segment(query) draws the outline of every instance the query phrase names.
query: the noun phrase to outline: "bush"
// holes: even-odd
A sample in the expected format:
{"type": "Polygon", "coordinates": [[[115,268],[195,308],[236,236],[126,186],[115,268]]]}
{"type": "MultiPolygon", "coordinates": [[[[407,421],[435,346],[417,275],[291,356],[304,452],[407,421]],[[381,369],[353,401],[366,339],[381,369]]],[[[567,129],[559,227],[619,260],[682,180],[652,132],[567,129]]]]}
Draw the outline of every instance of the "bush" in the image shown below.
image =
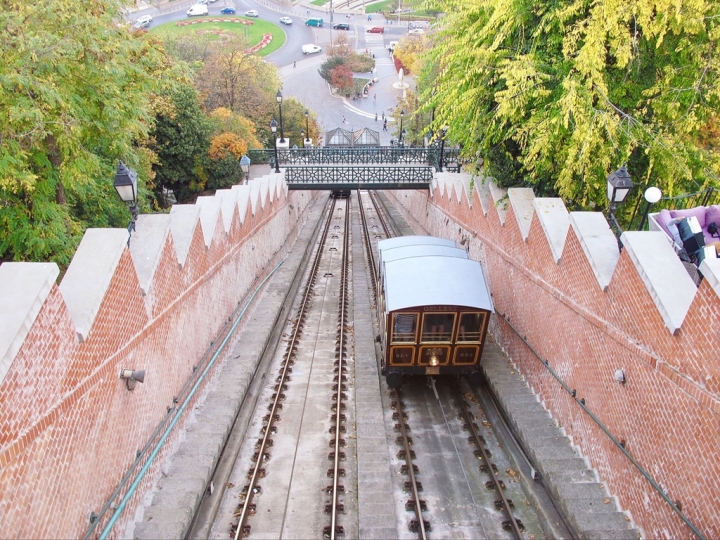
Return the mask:
{"type": "Polygon", "coordinates": [[[375,61],[372,57],[365,55],[354,53],[345,58],[345,65],[350,68],[350,70],[356,73],[366,73],[371,71],[375,66],[375,61]]]}

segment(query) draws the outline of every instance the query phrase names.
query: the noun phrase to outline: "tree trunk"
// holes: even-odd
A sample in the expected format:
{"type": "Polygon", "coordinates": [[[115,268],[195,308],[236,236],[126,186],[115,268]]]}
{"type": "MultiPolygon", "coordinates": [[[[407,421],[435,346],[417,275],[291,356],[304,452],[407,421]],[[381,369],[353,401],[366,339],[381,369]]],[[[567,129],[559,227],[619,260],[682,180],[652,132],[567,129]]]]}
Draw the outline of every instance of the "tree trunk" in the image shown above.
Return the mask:
{"type": "MultiPolygon", "coordinates": [[[[48,158],[52,166],[59,172],[59,168],[62,162],[55,137],[50,134],[46,137],[45,141],[47,148],[48,158]]],[[[60,205],[66,205],[66,198],[64,186],[59,179],[59,173],[56,188],[56,203],[60,205]]]]}

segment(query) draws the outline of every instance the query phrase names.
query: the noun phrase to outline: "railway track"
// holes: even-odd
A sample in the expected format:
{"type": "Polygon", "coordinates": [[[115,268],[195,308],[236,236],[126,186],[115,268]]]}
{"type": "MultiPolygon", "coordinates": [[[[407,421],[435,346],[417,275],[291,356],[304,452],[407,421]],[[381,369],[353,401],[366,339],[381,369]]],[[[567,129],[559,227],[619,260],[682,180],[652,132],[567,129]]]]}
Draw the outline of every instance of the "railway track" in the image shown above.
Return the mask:
{"type": "MultiPolygon", "coordinates": [[[[390,217],[372,193],[356,192],[349,198],[329,202],[304,284],[296,299],[283,336],[284,345],[267,377],[268,385],[260,397],[232,475],[215,486],[226,491],[211,532],[202,537],[244,537],[359,538],[357,446],[353,405],[355,401],[353,323],[348,319],[353,299],[351,280],[351,208],[363,224],[361,236],[373,294],[377,291],[375,254],[378,240],[397,234],[390,217]]],[[[387,388],[382,380],[381,393],[387,441],[398,448],[388,448],[389,475],[394,486],[390,500],[377,501],[397,508],[397,538],[439,538],[458,535],[475,538],[539,538],[543,536],[504,455],[503,445],[495,439],[489,420],[469,383],[461,382],[459,393],[448,386],[448,381],[417,377],[396,391],[387,388]]]]}

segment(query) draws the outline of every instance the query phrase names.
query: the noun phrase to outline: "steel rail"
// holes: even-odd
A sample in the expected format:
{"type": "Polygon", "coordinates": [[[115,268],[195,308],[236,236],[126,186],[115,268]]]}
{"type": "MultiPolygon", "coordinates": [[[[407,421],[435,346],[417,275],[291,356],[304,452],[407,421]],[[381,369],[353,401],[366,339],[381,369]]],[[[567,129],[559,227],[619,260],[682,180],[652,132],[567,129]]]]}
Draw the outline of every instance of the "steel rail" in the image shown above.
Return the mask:
{"type": "Polygon", "coordinates": [[[373,299],[377,300],[377,278],[378,280],[376,263],[371,241],[370,234],[368,227],[367,219],[364,212],[363,203],[360,190],[358,190],[357,193],[359,210],[361,222],[361,227],[365,241],[365,247],[367,260],[369,261],[371,279],[371,283],[373,290],[373,299]]]}
{"type": "Polygon", "coordinates": [[[410,445],[405,423],[404,413],[402,405],[400,389],[396,388],[394,391],[396,398],[396,407],[405,456],[406,465],[410,483],[411,493],[414,503],[415,514],[418,522],[418,537],[423,540],[427,540],[427,533],[422,513],[421,501],[420,499],[417,480],[415,476],[410,445]]]}
{"type": "Polygon", "coordinates": [[[501,499],[503,507],[510,523],[513,534],[517,540],[522,540],[523,536],[522,532],[513,513],[509,502],[504,493],[498,477],[493,468],[488,452],[483,443],[483,441],[477,430],[466,403],[457,387],[454,388],[455,397],[466,424],[474,440],[476,446],[481,454],[495,488],[501,499]]]}
{"type": "Polygon", "coordinates": [[[283,385],[287,377],[293,350],[302,330],[301,321],[308,305],[323,252],[322,248],[326,241],[333,215],[336,200],[332,199],[325,226],[320,239],[318,248],[309,274],[307,286],[303,295],[300,307],[298,311],[298,317],[287,350],[277,391],[274,398],[269,417],[258,452],[257,457],[239,519],[233,540],[238,540],[243,537],[244,524],[249,515],[255,487],[259,476],[263,460],[263,455],[270,436],[281,397],[283,385]]]}
{"type": "Polygon", "coordinates": [[[345,227],[343,239],[343,248],[341,278],[341,290],[339,308],[339,322],[340,326],[339,337],[338,368],[338,391],[335,416],[334,458],[333,475],[333,482],[330,534],[330,540],[335,540],[337,523],[339,486],[341,434],[343,389],[343,366],[345,338],[345,331],[347,291],[347,285],[349,265],[350,231],[350,198],[347,197],[345,211],[345,227]]]}
{"type": "Polygon", "coordinates": [[[391,231],[389,226],[387,222],[383,216],[383,212],[381,211],[379,202],[377,200],[377,195],[374,194],[374,192],[369,192],[370,198],[372,202],[381,224],[386,238],[397,236],[396,231],[391,231]]]}

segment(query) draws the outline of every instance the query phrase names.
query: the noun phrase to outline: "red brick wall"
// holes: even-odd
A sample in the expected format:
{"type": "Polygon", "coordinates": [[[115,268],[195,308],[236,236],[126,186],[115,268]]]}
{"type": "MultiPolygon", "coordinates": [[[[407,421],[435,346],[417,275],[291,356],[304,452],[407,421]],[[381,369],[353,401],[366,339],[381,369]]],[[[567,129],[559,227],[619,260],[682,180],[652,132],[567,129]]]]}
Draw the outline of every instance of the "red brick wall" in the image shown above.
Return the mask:
{"type": "Polygon", "coordinates": [[[486,217],[476,193],[471,205],[440,187],[431,195],[421,191],[396,191],[390,197],[416,231],[455,239],[470,238],[470,256],[484,262],[498,316],[493,326],[495,335],[547,408],[587,458],[648,538],[682,538],[694,535],[621,452],[563,388],[502,318],[506,318],[563,380],[616,437],[626,441],[626,448],[673,500],[679,500],[686,515],[707,538],[720,538],[720,323],[720,299],[706,280],[701,284],[679,332],[670,334],[627,251],[623,251],[606,293],[601,290],[574,231],[570,226],[559,265],[554,262],[544,231],[535,215],[526,243],[523,239],[511,206],[508,210],[504,227],[492,202],[486,217]],[[614,380],[614,371],[621,368],[628,374],[624,386],[614,380]]]}
{"type": "MultiPolygon", "coordinates": [[[[0,386],[0,538],[80,538],[88,528],[90,512],[98,512],[163,417],[217,333],[258,276],[264,277],[283,255],[283,248],[292,244],[313,195],[297,192],[283,193],[252,214],[250,204],[243,223],[236,211],[229,234],[218,221],[211,245],[206,248],[199,222],[184,265],[180,267],[169,233],[146,297],[142,295],[129,249],[124,251],[86,340],[80,343],[59,288],[54,286],[0,386]],[[130,393],[118,376],[120,368],[146,369],[146,380],[130,393]]],[[[155,481],[159,470],[157,459],[114,530],[123,531],[145,489],[155,481]]],[[[165,446],[170,449],[183,424],[165,446]]]]}

